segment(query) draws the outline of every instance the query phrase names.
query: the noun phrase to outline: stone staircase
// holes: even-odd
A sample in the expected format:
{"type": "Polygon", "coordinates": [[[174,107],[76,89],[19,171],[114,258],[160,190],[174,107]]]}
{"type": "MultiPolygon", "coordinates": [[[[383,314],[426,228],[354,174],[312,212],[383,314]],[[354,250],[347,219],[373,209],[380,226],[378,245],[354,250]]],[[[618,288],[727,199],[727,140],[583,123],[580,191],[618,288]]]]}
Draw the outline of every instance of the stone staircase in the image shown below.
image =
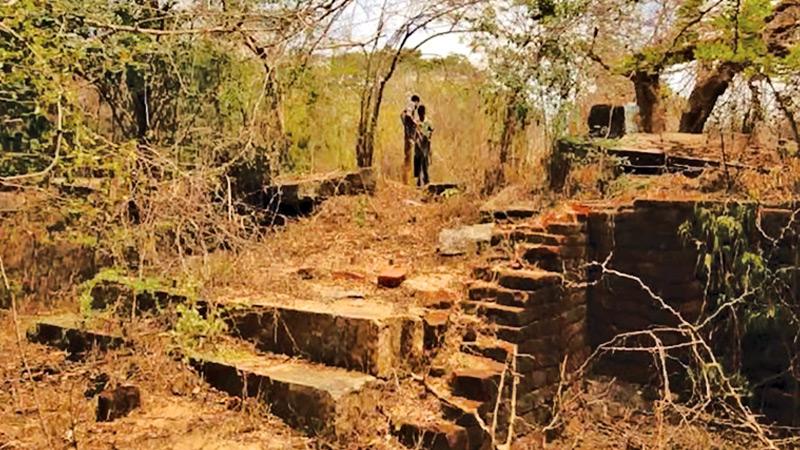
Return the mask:
{"type": "MultiPolygon", "coordinates": [[[[268,296],[242,296],[195,302],[196,308],[204,313],[215,307],[227,325],[227,340],[209,350],[183,349],[180,356],[213,387],[234,396],[255,398],[269,406],[270,411],[290,425],[327,442],[341,442],[364,422],[377,418],[390,423],[391,431],[401,443],[413,448],[452,449],[466,450],[486,448],[486,425],[481,423],[492,412],[493,396],[492,386],[506,367],[490,358],[461,353],[458,367],[443,373],[419,375],[443,341],[437,338],[449,319],[449,309],[412,309],[403,311],[379,299],[340,299],[333,301],[296,298],[273,294],[268,296]],[[425,403],[416,397],[395,399],[411,412],[403,415],[383,408],[390,401],[387,386],[395,383],[425,385],[425,403]]],[[[167,288],[132,288],[136,281],[123,279],[98,283],[92,291],[89,305],[95,313],[87,315],[66,315],[40,318],[28,331],[29,340],[65,350],[75,360],[90,352],[135,346],[135,340],[122,329],[133,313],[154,316],[166,330],[174,325],[163,320],[177,304],[189,302],[188,297],[167,288]]]]}
{"type": "MultiPolygon", "coordinates": [[[[468,298],[461,306],[465,312],[481,318],[485,326],[472,336],[467,336],[462,345],[463,351],[489,358],[508,367],[515,367],[516,396],[513,407],[516,416],[530,422],[542,422],[550,412],[548,404],[562,376],[562,366],[566,374],[578,367],[588,355],[585,290],[574,284],[585,279],[586,243],[586,217],[575,213],[565,220],[538,224],[533,214],[521,214],[516,209],[510,212],[492,212],[489,216],[499,219],[492,240],[493,250],[485,259],[485,264],[474,267],[473,280],[468,287],[468,298]]],[[[484,382],[493,386],[495,394],[501,390],[495,378],[487,377],[484,382]]],[[[501,393],[506,409],[511,409],[511,400],[505,390],[501,393]]]]}
{"type": "MultiPolygon", "coordinates": [[[[450,302],[431,302],[428,308],[400,309],[393,303],[376,298],[329,300],[313,294],[304,299],[277,294],[232,296],[194,303],[202,315],[215,308],[227,325],[227,339],[212,350],[184,350],[180,356],[213,387],[234,396],[252,397],[267,404],[271,412],[292,426],[330,442],[341,442],[369,418],[380,418],[401,443],[411,448],[463,450],[484,449],[507,440],[512,418],[539,421],[546,419],[549,402],[561,376],[561,364],[569,371],[581,363],[587,352],[585,290],[570,287],[569,280],[580,279],[586,254],[585,221],[578,217],[568,221],[536,225],[531,210],[492,212],[497,224],[484,264],[476,267],[465,298],[456,309],[450,302]],[[472,324],[455,348],[443,348],[446,329],[461,310],[472,324]],[[412,385],[423,391],[396,400],[403,412],[386,409],[392,388],[412,385]]],[[[107,320],[69,316],[42,318],[28,331],[30,340],[60,348],[79,359],[84,352],[135,345],[121,329],[133,314],[156,314],[158,324],[168,330],[174,325],[165,319],[174,306],[190,300],[173,289],[132,287],[134,280],[117,280],[98,283],[91,293],[90,307],[107,320]]]]}

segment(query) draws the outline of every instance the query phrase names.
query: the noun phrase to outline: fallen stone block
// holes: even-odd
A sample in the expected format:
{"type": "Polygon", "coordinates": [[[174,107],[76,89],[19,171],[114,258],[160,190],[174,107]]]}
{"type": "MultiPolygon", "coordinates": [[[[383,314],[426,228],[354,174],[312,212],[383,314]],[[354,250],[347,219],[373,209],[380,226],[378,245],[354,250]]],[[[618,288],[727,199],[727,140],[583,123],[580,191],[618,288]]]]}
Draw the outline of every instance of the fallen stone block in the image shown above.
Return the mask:
{"type": "Polygon", "coordinates": [[[443,256],[454,256],[477,253],[491,244],[494,224],[483,224],[464,226],[456,228],[444,229],[439,233],[437,252],[443,256]]]}
{"type": "Polygon", "coordinates": [[[101,392],[99,396],[96,411],[96,420],[99,422],[109,422],[128,415],[132,411],[141,406],[141,395],[138,386],[120,386],[114,389],[101,392]]]}
{"type": "Polygon", "coordinates": [[[378,276],[377,280],[377,284],[382,287],[389,288],[396,288],[400,286],[406,279],[406,271],[402,269],[398,268],[390,268],[382,271],[378,276]]]}

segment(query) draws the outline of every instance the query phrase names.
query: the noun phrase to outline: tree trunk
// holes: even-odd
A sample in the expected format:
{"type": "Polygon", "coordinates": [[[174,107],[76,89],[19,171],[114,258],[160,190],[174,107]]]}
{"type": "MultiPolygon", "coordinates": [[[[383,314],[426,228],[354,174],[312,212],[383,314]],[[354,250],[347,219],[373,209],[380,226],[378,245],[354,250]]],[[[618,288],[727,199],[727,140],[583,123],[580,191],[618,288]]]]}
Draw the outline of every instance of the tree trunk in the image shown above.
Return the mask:
{"type": "Polygon", "coordinates": [[[636,71],[633,75],[632,80],[634,84],[637,105],[639,109],[641,131],[647,133],[660,133],[665,131],[665,113],[661,103],[660,90],[660,74],[646,71],[636,71]]]}
{"type": "Polygon", "coordinates": [[[699,78],[688,100],[687,106],[680,119],[680,132],[699,134],[703,132],[704,127],[720,96],[724,94],[733,79],[742,69],[741,64],[725,62],[703,78],[699,78]]]}
{"type": "Polygon", "coordinates": [[[752,77],[748,82],[748,86],[751,93],[750,103],[747,111],[743,119],[742,132],[746,134],[752,134],[757,124],[763,121],[764,115],[760,90],[758,86],[756,77],[752,77]]]}

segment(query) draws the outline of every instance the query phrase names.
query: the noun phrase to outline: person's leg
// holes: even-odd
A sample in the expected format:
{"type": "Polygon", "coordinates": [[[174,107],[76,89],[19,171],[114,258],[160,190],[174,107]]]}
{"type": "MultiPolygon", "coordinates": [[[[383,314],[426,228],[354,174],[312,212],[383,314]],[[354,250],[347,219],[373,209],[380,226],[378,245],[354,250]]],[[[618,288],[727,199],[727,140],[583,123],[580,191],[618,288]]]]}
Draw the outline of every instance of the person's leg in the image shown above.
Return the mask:
{"type": "Polygon", "coordinates": [[[415,148],[414,155],[414,175],[416,182],[417,186],[421,186],[421,179],[422,175],[423,163],[421,155],[418,149],[415,148]]]}
{"type": "Polygon", "coordinates": [[[428,174],[429,168],[430,158],[426,156],[421,158],[422,160],[422,177],[423,185],[428,185],[429,183],[429,172],[428,174]]]}
{"type": "Polygon", "coordinates": [[[410,134],[406,132],[404,143],[404,152],[403,167],[402,180],[404,184],[408,184],[408,175],[411,170],[411,153],[413,149],[413,140],[410,134]]]}

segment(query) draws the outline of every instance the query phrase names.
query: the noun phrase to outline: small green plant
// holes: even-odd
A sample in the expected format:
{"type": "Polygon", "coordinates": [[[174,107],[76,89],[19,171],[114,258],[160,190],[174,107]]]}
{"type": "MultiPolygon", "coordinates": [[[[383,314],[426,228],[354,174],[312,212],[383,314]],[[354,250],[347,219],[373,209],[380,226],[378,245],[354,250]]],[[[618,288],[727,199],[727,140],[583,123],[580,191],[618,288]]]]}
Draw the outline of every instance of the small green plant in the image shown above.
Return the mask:
{"type": "Polygon", "coordinates": [[[368,199],[363,196],[359,197],[356,208],[354,212],[354,220],[356,224],[360,227],[364,227],[366,225],[366,221],[368,204],[368,199]]]}
{"type": "MultiPolygon", "coordinates": [[[[81,284],[79,288],[79,302],[81,314],[87,318],[97,314],[109,306],[99,304],[93,296],[93,291],[100,283],[116,283],[125,287],[136,300],[143,293],[153,294],[157,292],[163,292],[185,297],[191,299],[196,297],[197,285],[190,281],[181,285],[181,287],[172,287],[162,279],[153,277],[133,277],[124,275],[118,268],[103,268],[93,278],[81,284]]],[[[156,302],[154,307],[159,308],[160,304],[156,302]]]]}
{"type": "Polygon", "coordinates": [[[462,193],[461,192],[458,188],[449,188],[442,192],[441,196],[446,199],[454,197],[462,193]]]}
{"type": "Polygon", "coordinates": [[[178,319],[172,332],[173,337],[180,348],[196,350],[203,347],[210,343],[212,343],[225,333],[227,329],[227,325],[222,317],[222,312],[217,308],[210,309],[205,317],[201,314],[195,306],[189,305],[178,305],[176,309],[178,315],[178,319]]]}
{"type": "Polygon", "coordinates": [[[102,282],[109,281],[118,281],[124,277],[118,269],[114,268],[103,268],[92,278],[82,283],[78,288],[79,296],[79,304],[81,315],[86,318],[93,316],[97,312],[93,306],[94,300],[93,302],[92,292],[95,287],[102,282]]]}

